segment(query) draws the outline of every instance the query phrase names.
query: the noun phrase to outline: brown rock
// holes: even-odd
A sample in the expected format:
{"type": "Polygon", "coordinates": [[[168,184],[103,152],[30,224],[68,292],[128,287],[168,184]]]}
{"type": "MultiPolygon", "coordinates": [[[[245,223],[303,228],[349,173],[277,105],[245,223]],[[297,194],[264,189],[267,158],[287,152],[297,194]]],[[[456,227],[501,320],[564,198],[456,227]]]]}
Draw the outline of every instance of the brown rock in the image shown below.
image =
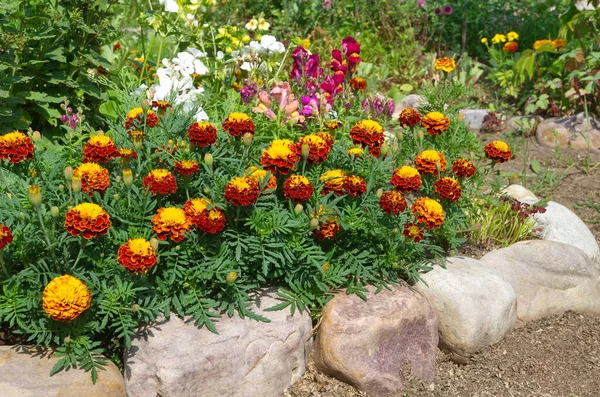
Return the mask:
{"type": "Polygon", "coordinates": [[[562,147],[571,147],[579,149],[587,149],[589,144],[589,148],[593,150],[600,150],[600,121],[591,115],[588,120],[583,112],[570,117],[558,118],[549,118],[539,123],[536,132],[536,138],[539,144],[546,146],[553,147],[557,146],[562,147]]]}

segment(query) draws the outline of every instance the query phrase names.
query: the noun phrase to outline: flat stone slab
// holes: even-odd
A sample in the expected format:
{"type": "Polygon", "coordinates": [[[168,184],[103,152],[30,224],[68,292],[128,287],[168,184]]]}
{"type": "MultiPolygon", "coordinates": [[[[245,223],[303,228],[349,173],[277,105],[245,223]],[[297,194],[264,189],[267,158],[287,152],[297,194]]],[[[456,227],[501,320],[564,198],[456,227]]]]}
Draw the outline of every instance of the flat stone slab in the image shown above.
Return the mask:
{"type": "Polygon", "coordinates": [[[600,150],[600,120],[592,116],[586,118],[584,113],[580,113],[570,117],[554,118],[545,119],[538,124],[536,132],[536,139],[540,145],[551,147],[559,146],[564,148],[571,147],[584,150],[588,149],[588,144],[590,150],[600,150]]]}

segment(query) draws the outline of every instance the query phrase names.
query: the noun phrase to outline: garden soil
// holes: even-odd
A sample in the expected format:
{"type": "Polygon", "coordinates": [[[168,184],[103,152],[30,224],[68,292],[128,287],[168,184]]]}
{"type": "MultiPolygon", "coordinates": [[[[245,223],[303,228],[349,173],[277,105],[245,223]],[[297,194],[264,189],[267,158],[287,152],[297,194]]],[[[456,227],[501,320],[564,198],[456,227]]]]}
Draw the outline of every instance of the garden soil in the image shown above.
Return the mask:
{"type": "MultiPolygon", "coordinates": [[[[533,322],[510,332],[496,345],[485,348],[463,365],[452,362],[445,353],[438,351],[436,377],[433,387],[426,387],[408,378],[405,392],[396,396],[448,397],[593,397],[600,396],[600,318],[572,313],[562,315],[533,322]]],[[[563,149],[559,151],[537,145],[533,136],[529,141],[525,166],[528,174],[526,186],[542,198],[549,198],[568,207],[584,220],[600,243],[600,165],[594,169],[585,167],[586,151],[563,149]],[[533,159],[539,161],[542,171],[536,174],[530,169],[533,159]],[[586,200],[596,203],[598,210],[580,205],[586,200]]],[[[367,396],[351,386],[318,372],[311,359],[306,373],[283,397],[344,397],[367,396]]],[[[523,151],[518,151],[519,142],[511,141],[515,152],[515,159],[498,167],[508,180],[512,174],[521,174],[524,166],[523,151]]],[[[588,165],[600,164],[600,153],[590,153],[588,165]]],[[[500,138],[492,135],[481,136],[485,142],[500,138]]]]}

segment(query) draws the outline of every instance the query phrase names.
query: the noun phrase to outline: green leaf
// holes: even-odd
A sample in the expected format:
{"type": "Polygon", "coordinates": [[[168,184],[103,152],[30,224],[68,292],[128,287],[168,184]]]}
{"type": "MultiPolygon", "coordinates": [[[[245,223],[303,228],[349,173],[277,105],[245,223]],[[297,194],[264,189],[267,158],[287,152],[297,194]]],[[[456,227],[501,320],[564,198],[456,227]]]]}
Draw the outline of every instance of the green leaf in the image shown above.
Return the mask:
{"type": "Polygon", "coordinates": [[[45,57],[60,62],[66,62],[67,60],[64,54],[64,48],[60,47],[57,48],[45,54],[45,57]]]}
{"type": "Polygon", "coordinates": [[[539,160],[537,159],[533,159],[531,162],[531,167],[532,171],[538,174],[542,171],[542,168],[539,160]]]}
{"type": "Polygon", "coordinates": [[[112,121],[115,122],[118,120],[119,116],[119,111],[118,104],[114,101],[110,100],[103,103],[99,106],[99,111],[102,115],[106,117],[112,121]]]}
{"type": "Polygon", "coordinates": [[[30,92],[26,94],[25,99],[36,102],[59,103],[63,102],[63,98],[62,97],[58,97],[50,96],[44,92],[30,91],[30,92]]]}

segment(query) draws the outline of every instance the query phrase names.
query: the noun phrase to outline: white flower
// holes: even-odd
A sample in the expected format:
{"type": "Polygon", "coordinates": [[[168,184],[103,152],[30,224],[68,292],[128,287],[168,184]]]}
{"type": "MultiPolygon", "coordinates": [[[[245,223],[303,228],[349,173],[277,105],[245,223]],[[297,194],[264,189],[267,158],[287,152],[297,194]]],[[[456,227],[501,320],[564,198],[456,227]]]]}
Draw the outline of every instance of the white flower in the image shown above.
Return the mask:
{"type": "Polygon", "coordinates": [[[218,51],[217,54],[216,59],[219,60],[219,61],[224,59],[224,53],[222,51],[218,51]]]}
{"type": "Polygon", "coordinates": [[[160,5],[161,4],[164,4],[166,13],[167,12],[178,12],[179,10],[179,6],[176,0],[159,0],[160,5]]]}
{"type": "Polygon", "coordinates": [[[285,47],[282,43],[277,41],[275,37],[270,35],[263,35],[261,38],[261,46],[266,49],[269,53],[270,54],[278,53],[282,53],[285,51],[285,47]]]}
{"type": "Polygon", "coordinates": [[[260,18],[258,21],[258,29],[261,30],[265,31],[269,30],[270,26],[271,25],[267,22],[266,22],[264,18],[260,18]]]}
{"type": "Polygon", "coordinates": [[[258,25],[258,20],[257,20],[254,18],[252,18],[245,26],[246,29],[250,31],[253,31],[257,29],[258,25]]]}

